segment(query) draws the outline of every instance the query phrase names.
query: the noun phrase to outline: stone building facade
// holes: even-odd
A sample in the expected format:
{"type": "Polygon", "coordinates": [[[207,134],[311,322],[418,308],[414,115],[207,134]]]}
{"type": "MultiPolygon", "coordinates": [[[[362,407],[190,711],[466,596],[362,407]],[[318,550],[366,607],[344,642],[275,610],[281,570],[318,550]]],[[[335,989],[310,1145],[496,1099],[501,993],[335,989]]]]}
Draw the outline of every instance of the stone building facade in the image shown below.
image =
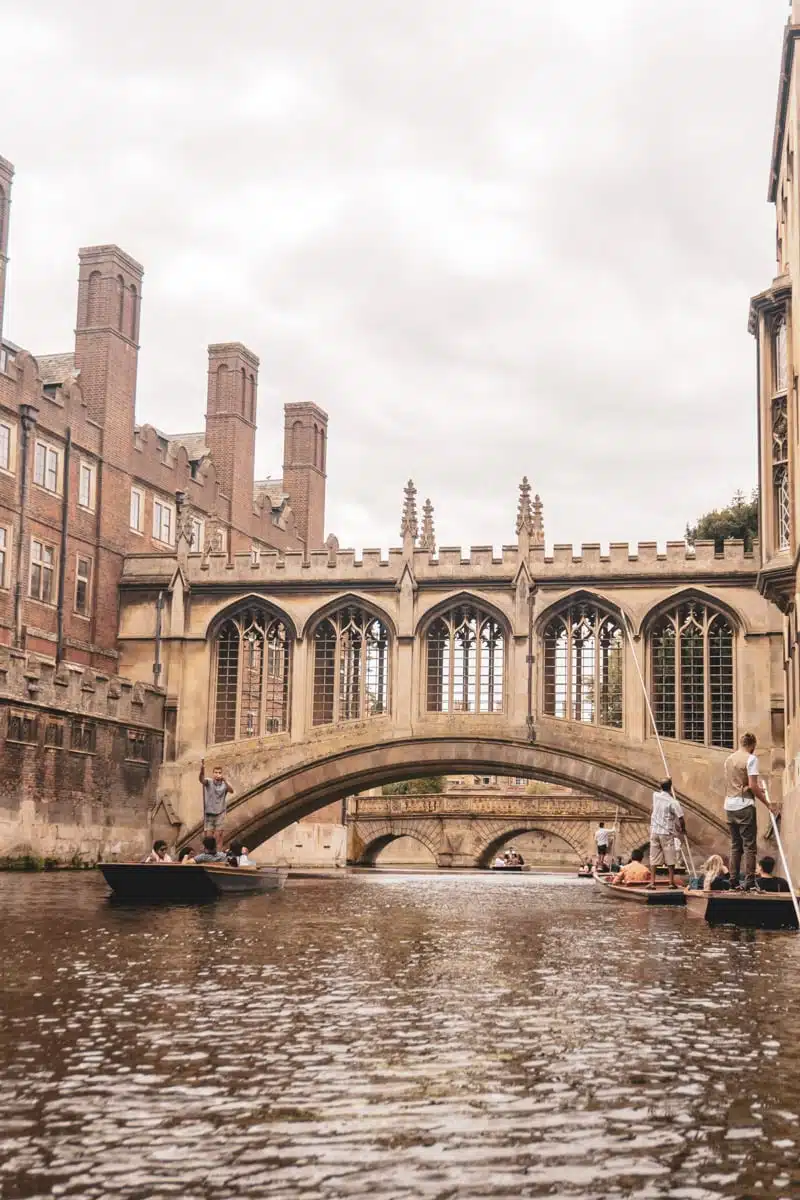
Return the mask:
{"type": "MultiPolygon", "coordinates": [[[[180,535],[199,551],[230,556],[273,551],[305,553],[323,543],[327,415],[310,403],[285,405],[284,478],[257,478],[254,464],[259,359],[240,342],[209,345],[205,428],[199,432],[167,433],[135,420],[143,267],[114,244],[80,249],[75,336],[71,350],[36,355],[10,341],[3,323],[13,172],[11,164],[0,158],[0,647],[50,666],[84,668],[111,682],[118,674],[119,585],[126,556],[173,552],[180,535]],[[286,482],[299,496],[296,511],[286,482]]],[[[31,699],[7,690],[0,674],[0,746],[5,766],[18,752],[9,749],[10,707],[31,699]]],[[[36,803],[56,803],[46,763],[53,758],[41,743],[42,771],[36,803]]],[[[142,682],[162,684],[158,650],[152,646],[148,664],[135,677],[142,682]]],[[[9,772],[3,795],[15,804],[32,798],[26,770],[15,795],[9,772]]],[[[163,715],[168,735],[177,700],[168,695],[163,715]]],[[[94,761],[99,765],[112,750],[99,735],[94,761]]],[[[57,688],[47,701],[51,708],[66,694],[57,688]]]]}
{"type": "Polygon", "coordinates": [[[800,197],[798,190],[800,135],[800,0],[793,0],[791,15],[784,34],[767,196],[776,209],[776,273],[769,286],[750,300],[749,329],[757,341],[757,355],[761,561],[758,588],[783,614],[782,660],[785,720],[785,764],[783,774],[783,827],[794,872],[800,871],[800,536],[800,415],[798,411],[798,375],[800,371],[800,294],[800,197]]]}

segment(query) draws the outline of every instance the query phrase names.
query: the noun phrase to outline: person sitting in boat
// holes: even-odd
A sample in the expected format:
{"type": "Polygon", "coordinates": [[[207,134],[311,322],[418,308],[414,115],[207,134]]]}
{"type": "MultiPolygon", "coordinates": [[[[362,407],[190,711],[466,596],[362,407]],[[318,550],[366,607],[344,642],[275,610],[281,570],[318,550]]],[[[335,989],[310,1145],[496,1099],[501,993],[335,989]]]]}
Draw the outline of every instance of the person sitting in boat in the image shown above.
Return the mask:
{"type": "Polygon", "coordinates": [[[506,858],[502,854],[498,852],[493,865],[493,869],[504,869],[507,865],[506,858]]]}
{"type": "Polygon", "coordinates": [[[252,867],[256,866],[255,862],[248,857],[247,848],[243,846],[240,841],[236,841],[231,844],[228,851],[227,860],[228,865],[235,867],[252,867]]]}
{"type": "Polygon", "coordinates": [[[199,864],[208,863],[219,863],[223,864],[227,863],[227,856],[223,851],[218,851],[216,838],[213,836],[208,836],[203,839],[203,851],[199,854],[195,855],[195,863],[199,864]]]}
{"type": "Polygon", "coordinates": [[[786,879],[781,876],[774,875],[775,859],[768,855],[763,857],[758,861],[756,875],[757,889],[762,892],[783,893],[790,893],[790,887],[786,879]]]}
{"type": "MultiPolygon", "coordinates": [[[[701,876],[698,882],[699,888],[704,891],[726,891],[730,889],[730,880],[728,870],[724,860],[720,855],[711,855],[701,869],[701,876]]],[[[694,886],[694,880],[690,886],[694,886]]]]}
{"type": "Polygon", "coordinates": [[[152,849],[146,857],[142,861],[145,863],[172,863],[172,859],[167,852],[167,844],[164,840],[160,839],[154,842],[152,849]]]}
{"type": "Polygon", "coordinates": [[[190,846],[182,847],[178,854],[178,862],[183,865],[191,865],[195,863],[195,853],[194,848],[190,846]]]}
{"type": "Polygon", "coordinates": [[[648,884],[652,878],[650,872],[643,862],[644,854],[642,848],[636,848],[631,853],[631,861],[623,867],[611,880],[612,885],[635,885],[648,884]]]}

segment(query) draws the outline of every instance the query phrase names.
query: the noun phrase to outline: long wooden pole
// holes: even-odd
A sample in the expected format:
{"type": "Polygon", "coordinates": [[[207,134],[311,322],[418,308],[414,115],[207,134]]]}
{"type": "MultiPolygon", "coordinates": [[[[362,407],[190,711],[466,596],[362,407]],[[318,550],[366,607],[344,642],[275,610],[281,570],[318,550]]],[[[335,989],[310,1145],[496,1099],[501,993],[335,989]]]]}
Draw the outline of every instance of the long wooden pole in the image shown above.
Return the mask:
{"type": "Polygon", "coordinates": [[[769,794],[767,782],[765,778],[763,785],[766,798],[768,802],[772,825],[779,851],[786,879],[789,885],[791,895],[798,923],[798,927],[800,930],[800,906],[793,882],[791,877],[777,820],[774,812],[769,804],[769,794]]]}
{"type": "MultiPolygon", "coordinates": [[[[655,734],[666,777],[671,778],[671,773],[669,768],[643,676],[636,653],[630,628],[628,622],[627,616],[623,613],[623,621],[635,667],[641,686],[642,692],[651,723],[655,734]]],[[[684,833],[683,841],[689,859],[692,875],[696,876],[696,870],[688,838],[684,833]]]]}

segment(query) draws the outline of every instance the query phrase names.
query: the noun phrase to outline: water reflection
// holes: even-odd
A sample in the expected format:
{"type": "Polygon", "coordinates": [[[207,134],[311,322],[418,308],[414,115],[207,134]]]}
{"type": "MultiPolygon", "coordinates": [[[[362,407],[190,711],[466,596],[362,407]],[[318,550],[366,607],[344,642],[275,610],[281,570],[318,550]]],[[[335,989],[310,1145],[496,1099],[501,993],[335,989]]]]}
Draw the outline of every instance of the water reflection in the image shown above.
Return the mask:
{"type": "Polygon", "coordinates": [[[99,876],[1,876],[3,993],[0,1057],[0,1195],[11,1197],[381,1197],[675,1197],[691,1200],[799,1195],[800,1064],[792,982],[800,960],[800,939],[791,934],[711,929],[678,910],[641,910],[596,896],[591,883],[527,876],[378,876],[292,881],[284,892],[198,907],[139,909],[109,904],[99,876]]]}

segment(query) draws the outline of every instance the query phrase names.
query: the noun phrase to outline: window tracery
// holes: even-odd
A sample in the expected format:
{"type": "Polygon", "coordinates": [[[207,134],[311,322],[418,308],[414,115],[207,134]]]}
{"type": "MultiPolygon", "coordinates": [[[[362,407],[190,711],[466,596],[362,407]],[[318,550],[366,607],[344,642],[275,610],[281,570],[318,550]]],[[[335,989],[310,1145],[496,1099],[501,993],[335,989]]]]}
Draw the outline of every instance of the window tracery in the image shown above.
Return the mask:
{"type": "Polygon", "coordinates": [[[285,624],[265,607],[254,604],[225,620],[216,636],[216,656],[214,718],[214,741],[218,743],[261,736],[284,731],[288,728],[288,704],[290,645],[285,624]]]}
{"type": "Polygon", "coordinates": [[[651,696],[654,719],[660,736],[725,748],[734,748],[734,631],[728,617],[701,602],[689,601],[678,605],[659,617],[650,634],[651,696]]]}
{"type": "Polygon", "coordinates": [[[473,605],[459,604],[435,619],[427,631],[427,712],[501,713],[504,705],[505,634],[501,625],[494,616],[473,605]]]}
{"type": "Polygon", "coordinates": [[[380,619],[359,607],[350,605],[338,610],[321,621],[314,632],[314,672],[312,718],[313,725],[337,724],[380,715],[388,711],[388,661],[389,639],[387,628],[380,619]]]}
{"type": "Polygon", "coordinates": [[[565,719],[620,729],[623,723],[623,670],[624,636],[617,619],[594,604],[581,602],[573,604],[550,620],[544,630],[544,710],[546,714],[565,719]]]}

